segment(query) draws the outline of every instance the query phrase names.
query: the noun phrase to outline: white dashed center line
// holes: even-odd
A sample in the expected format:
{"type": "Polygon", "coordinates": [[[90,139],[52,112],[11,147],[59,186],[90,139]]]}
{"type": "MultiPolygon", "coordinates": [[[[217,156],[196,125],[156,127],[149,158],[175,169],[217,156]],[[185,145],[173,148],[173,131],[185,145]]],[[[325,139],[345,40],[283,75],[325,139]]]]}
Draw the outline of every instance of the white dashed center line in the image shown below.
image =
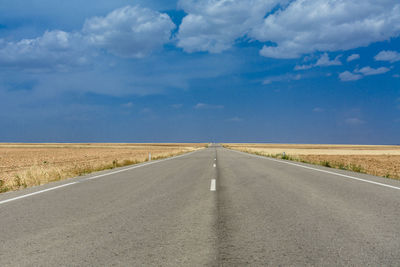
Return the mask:
{"type": "Polygon", "coordinates": [[[216,181],[217,180],[213,179],[211,181],[210,191],[216,191],[216,181]]]}

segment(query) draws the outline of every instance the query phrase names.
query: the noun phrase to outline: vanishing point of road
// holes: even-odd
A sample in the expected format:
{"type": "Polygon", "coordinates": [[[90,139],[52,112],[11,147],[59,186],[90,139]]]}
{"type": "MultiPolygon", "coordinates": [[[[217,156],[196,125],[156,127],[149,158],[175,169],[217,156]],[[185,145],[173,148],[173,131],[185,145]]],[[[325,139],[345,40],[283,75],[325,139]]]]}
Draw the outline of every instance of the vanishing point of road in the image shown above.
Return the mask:
{"type": "Polygon", "coordinates": [[[0,266],[264,266],[333,266],[341,265],[362,266],[388,266],[400,264],[400,182],[372,176],[304,164],[265,158],[234,151],[215,145],[208,148],[174,158],[127,167],[0,195],[0,266]]]}

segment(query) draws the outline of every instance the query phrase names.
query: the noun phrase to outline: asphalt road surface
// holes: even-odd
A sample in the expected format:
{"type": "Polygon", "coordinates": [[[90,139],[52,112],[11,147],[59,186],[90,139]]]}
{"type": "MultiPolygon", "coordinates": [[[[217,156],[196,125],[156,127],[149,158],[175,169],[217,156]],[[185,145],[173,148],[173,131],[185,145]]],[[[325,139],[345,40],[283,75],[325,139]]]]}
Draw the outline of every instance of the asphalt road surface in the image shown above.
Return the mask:
{"type": "Polygon", "coordinates": [[[206,149],[172,159],[99,173],[15,192],[0,194],[0,266],[261,266],[265,265],[276,266],[335,266],[340,265],[363,266],[367,265],[380,266],[400,265],[400,182],[371,176],[309,165],[263,158],[213,146],[206,149]]]}

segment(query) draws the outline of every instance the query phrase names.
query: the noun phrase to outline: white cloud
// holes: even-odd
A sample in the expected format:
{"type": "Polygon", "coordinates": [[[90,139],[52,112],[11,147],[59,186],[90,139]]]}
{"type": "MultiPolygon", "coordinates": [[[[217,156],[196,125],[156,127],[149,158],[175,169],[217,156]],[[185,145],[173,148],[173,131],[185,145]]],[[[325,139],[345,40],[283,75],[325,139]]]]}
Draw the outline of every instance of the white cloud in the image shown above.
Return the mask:
{"type": "Polygon", "coordinates": [[[54,31],[46,31],[42,36],[32,39],[25,39],[15,42],[5,42],[3,39],[0,43],[0,64],[8,66],[17,66],[28,69],[34,68],[39,69],[46,69],[52,67],[61,69],[66,66],[75,65],[84,65],[87,61],[86,56],[84,53],[85,45],[80,34],[76,33],[69,33],[62,31],[56,30],[54,31]]]}
{"type": "Polygon", "coordinates": [[[294,70],[298,71],[301,70],[305,70],[310,69],[314,67],[314,65],[310,64],[312,65],[296,65],[294,69],[294,70]]]}
{"type": "Polygon", "coordinates": [[[215,105],[203,103],[199,103],[194,106],[195,109],[222,109],[225,107],[222,105],[215,105]]]}
{"type": "Polygon", "coordinates": [[[319,107],[315,107],[313,110],[313,112],[319,113],[324,111],[324,109],[319,107]]]}
{"type": "Polygon", "coordinates": [[[297,58],[301,56],[301,52],[300,54],[295,47],[291,48],[289,47],[285,48],[279,47],[281,46],[276,47],[268,46],[264,45],[262,49],[260,51],[260,55],[265,57],[283,59],[293,59],[297,58]]]}
{"type": "Polygon", "coordinates": [[[237,39],[242,38],[275,43],[271,45],[265,45],[259,53],[265,57],[278,58],[297,58],[304,54],[312,53],[316,51],[333,51],[346,50],[368,45],[375,42],[386,40],[400,35],[400,3],[396,0],[377,1],[373,0],[357,1],[297,0],[289,1],[283,0],[180,0],[179,5],[188,15],[184,18],[179,30],[178,39],[178,46],[188,52],[205,51],[216,53],[229,49],[237,39]]]}
{"type": "Polygon", "coordinates": [[[278,4],[288,2],[280,0],[192,0],[179,0],[179,6],[188,14],[183,20],[180,26],[178,36],[178,46],[188,52],[205,51],[213,53],[218,53],[228,49],[235,43],[235,40],[246,35],[254,26],[262,23],[263,17],[274,7],[278,4]]]}
{"type": "Polygon", "coordinates": [[[358,54],[354,54],[350,55],[347,59],[347,62],[350,62],[355,60],[360,59],[360,55],[358,54]]]}
{"type": "Polygon", "coordinates": [[[360,73],[361,73],[366,76],[372,75],[376,75],[383,74],[389,71],[390,71],[390,69],[385,67],[382,67],[375,69],[368,66],[367,66],[360,69],[355,70],[355,72],[360,73]]]}
{"type": "Polygon", "coordinates": [[[354,81],[359,80],[363,78],[363,76],[359,74],[354,74],[348,71],[346,71],[339,74],[339,76],[340,80],[343,81],[354,81]]]}
{"type": "Polygon", "coordinates": [[[323,53],[325,54],[322,54],[315,64],[297,65],[295,66],[294,70],[298,71],[301,70],[305,70],[310,69],[314,67],[323,67],[334,66],[338,66],[342,65],[342,63],[339,59],[343,56],[341,55],[338,56],[334,59],[332,61],[327,53],[323,53]]]}
{"type": "Polygon", "coordinates": [[[315,65],[316,66],[337,66],[342,65],[342,61],[341,63],[340,59],[342,55],[337,56],[335,59],[331,60],[330,59],[328,54],[326,53],[324,53],[320,58],[315,65]]]}
{"type": "Polygon", "coordinates": [[[115,10],[104,17],[96,17],[88,19],[85,23],[83,28],[83,32],[87,37],[90,44],[106,49],[117,56],[138,58],[146,56],[154,50],[159,49],[165,43],[169,41],[171,32],[175,27],[175,25],[167,14],[163,14],[146,8],[126,6],[115,10]]]}
{"type": "Polygon", "coordinates": [[[390,69],[385,67],[382,67],[375,69],[368,66],[364,67],[363,68],[354,70],[354,73],[347,71],[340,73],[339,76],[340,80],[343,81],[347,82],[348,81],[354,81],[362,79],[365,76],[376,75],[383,74],[389,71],[390,71],[390,69]]]}
{"type": "Polygon", "coordinates": [[[400,61],[400,53],[396,51],[382,51],[379,53],[374,57],[376,61],[388,61],[392,63],[395,62],[400,61]]]}
{"type": "Polygon", "coordinates": [[[253,28],[252,35],[255,39],[262,41],[273,41],[277,46],[265,46],[260,53],[264,56],[275,58],[297,58],[303,54],[310,53],[316,51],[331,51],[346,50],[368,45],[374,42],[387,40],[400,34],[400,4],[396,0],[377,1],[373,0],[359,1],[347,1],[343,0],[337,1],[315,0],[297,0],[292,2],[287,8],[274,13],[266,17],[263,24],[253,28]]]}
{"type": "Polygon", "coordinates": [[[154,50],[159,49],[162,45],[170,40],[171,31],[175,28],[175,24],[171,20],[167,14],[163,14],[146,8],[128,6],[123,8],[117,9],[104,17],[96,17],[88,19],[80,32],[67,32],[59,30],[47,31],[41,36],[31,39],[25,39],[18,41],[10,42],[0,39],[0,64],[4,66],[17,67],[23,69],[52,69],[63,70],[70,66],[78,66],[87,64],[92,56],[96,54],[97,48],[101,48],[105,49],[111,53],[123,57],[142,57],[147,55],[154,50]]]}

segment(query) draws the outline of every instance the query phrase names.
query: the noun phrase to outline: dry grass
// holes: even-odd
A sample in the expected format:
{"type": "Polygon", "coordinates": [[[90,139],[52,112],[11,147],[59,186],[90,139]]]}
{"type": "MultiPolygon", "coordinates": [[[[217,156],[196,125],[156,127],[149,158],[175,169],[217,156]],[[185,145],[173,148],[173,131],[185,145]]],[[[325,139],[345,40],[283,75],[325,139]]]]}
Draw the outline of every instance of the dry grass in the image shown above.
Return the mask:
{"type": "Polygon", "coordinates": [[[177,155],[199,149],[205,147],[205,144],[103,144],[22,144],[2,143],[0,146],[0,192],[3,192],[47,183],[94,172],[144,162],[148,160],[148,153],[152,153],[152,159],[159,159],[177,155]]]}
{"type": "Polygon", "coordinates": [[[260,155],[273,157],[320,165],[335,168],[370,174],[389,178],[400,179],[400,146],[379,146],[357,145],[318,145],[296,144],[225,144],[226,147],[242,151],[260,155]]]}

